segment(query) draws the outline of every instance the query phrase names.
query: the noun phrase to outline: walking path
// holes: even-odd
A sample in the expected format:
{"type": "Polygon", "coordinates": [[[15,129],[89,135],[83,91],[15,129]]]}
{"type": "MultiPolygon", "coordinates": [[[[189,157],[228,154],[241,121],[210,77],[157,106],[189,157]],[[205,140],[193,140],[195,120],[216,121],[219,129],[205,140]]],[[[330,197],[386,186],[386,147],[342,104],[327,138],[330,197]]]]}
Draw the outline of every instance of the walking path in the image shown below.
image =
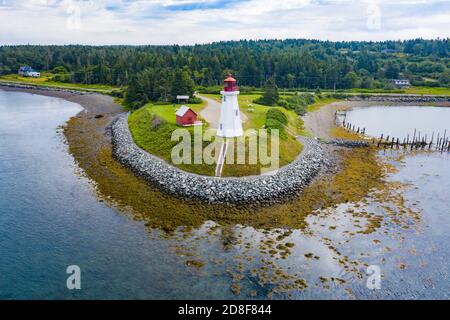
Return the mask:
{"type": "MultiPolygon", "coordinates": [[[[219,123],[220,119],[220,113],[221,103],[215,99],[196,94],[196,98],[197,97],[207,102],[207,106],[200,111],[200,116],[208,122],[212,128],[218,128],[219,123]]],[[[242,122],[245,123],[248,119],[246,115],[241,111],[240,113],[242,122]]]]}
{"type": "Polygon", "coordinates": [[[340,110],[363,106],[368,104],[368,102],[352,101],[339,101],[326,105],[322,107],[318,110],[313,112],[308,112],[304,117],[303,115],[304,126],[307,131],[311,132],[315,137],[323,139],[330,139],[330,133],[331,129],[335,126],[335,111],[340,110]]]}
{"type": "Polygon", "coordinates": [[[217,177],[221,177],[223,168],[225,161],[225,157],[227,153],[228,147],[228,142],[226,141],[225,140],[222,144],[220,153],[218,158],[215,172],[215,176],[217,177]]]}

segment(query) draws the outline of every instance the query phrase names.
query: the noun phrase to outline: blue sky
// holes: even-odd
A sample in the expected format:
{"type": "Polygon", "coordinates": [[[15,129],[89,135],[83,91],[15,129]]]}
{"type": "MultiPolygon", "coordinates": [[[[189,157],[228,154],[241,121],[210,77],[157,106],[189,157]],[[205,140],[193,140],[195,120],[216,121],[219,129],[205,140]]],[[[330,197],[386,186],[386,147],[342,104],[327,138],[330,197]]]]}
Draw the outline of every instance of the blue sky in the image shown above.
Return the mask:
{"type": "Polygon", "coordinates": [[[341,0],[143,0],[0,0],[0,44],[69,44],[74,43],[99,45],[104,44],[184,44],[205,43],[223,40],[283,38],[310,38],[328,40],[391,40],[421,37],[425,38],[450,37],[450,0],[365,0],[361,1],[341,0]]]}

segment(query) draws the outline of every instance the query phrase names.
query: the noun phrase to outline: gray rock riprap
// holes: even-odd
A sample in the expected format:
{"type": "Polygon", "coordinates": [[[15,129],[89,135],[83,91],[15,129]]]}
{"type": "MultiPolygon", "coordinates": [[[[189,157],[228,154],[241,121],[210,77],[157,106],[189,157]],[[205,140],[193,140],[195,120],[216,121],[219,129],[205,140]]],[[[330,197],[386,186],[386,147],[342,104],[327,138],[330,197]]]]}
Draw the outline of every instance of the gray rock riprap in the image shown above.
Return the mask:
{"type": "Polygon", "coordinates": [[[359,140],[336,139],[332,139],[326,142],[326,143],[337,146],[345,147],[350,148],[360,148],[369,147],[370,145],[371,144],[367,141],[359,140]]]}
{"type": "Polygon", "coordinates": [[[384,95],[378,94],[380,95],[371,95],[363,96],[365,95],[350,97],[349,96],[348,100],[352,101],[387,102],[391,102],[396,103],[394,102],[405,103],[431,103],[450,102],[450,96],[430,96],[425,95],[421,96],[417,95],[384,95]]]}
{"type": "Polygon", "coordinates": [[[315,176],[327,161],[326,153],[320,144],[312,139],[302,139],[304,150],[295,161],[279,170],[275,174],[237,178],[220,178],[197,175],[183,171],[152,155],[138,147],[134,142],[128,127],[128,115],[126,114],[118,117],[111,126],[111,132],[113,148],[113,153],[116,159],[136,174],[164,191],[179,197],[197,200],[208,203],[241,204],[239,203],[265,204],[272,203],[302,190],[315,176]]]}
{"type": "Polygon", "coordinates": [[[73,94],[82,95],[86,94],[87,93],[79,90],[74,90],[61,88],[51,87],[32,85],[28,85],[15,83],[1,82],[0,83],[0,87],[2,86],[12,88],[23,89],[38,90],[45,91],[60,92],[64,92],[73,94]]]}

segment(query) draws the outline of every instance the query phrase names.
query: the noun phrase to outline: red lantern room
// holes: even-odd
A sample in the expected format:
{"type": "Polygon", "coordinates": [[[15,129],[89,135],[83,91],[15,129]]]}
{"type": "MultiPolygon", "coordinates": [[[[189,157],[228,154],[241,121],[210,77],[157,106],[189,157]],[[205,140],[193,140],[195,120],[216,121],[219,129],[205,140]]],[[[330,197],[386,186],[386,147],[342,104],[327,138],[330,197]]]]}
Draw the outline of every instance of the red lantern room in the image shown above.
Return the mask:
{"type": "Polygon", "coordinates": [[[237,91],[239,90],[237,84],[236,86],[236,81],[232,76],[231,74],[228,74],[228,78],[224,80],[225,84],[224,89],[225,92],[230,92],[237,91]]]}

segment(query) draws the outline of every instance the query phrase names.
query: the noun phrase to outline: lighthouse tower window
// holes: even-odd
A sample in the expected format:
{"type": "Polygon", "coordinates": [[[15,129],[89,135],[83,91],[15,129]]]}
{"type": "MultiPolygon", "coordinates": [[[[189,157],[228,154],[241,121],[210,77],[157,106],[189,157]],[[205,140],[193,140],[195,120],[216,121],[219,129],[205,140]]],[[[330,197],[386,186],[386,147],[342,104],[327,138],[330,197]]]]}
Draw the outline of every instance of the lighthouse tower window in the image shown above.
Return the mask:
{"type": "Polygon", "coordinates": [[[224,102],[226,102],[226,96],[224,96],[223,99],[224,102]]]}
{"type": "Polygon", "coordinates": [[[237,118],[238,115],[238,110],[235,110],[235,114],[237,118]]]}

